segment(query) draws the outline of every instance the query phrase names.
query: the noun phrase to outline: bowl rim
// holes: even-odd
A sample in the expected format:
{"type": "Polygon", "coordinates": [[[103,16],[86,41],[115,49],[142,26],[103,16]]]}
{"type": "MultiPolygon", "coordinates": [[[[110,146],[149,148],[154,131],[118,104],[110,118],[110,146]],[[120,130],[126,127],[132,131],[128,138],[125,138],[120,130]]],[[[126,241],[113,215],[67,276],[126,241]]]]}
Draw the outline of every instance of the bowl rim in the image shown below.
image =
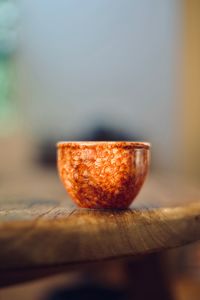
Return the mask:
{"type": "Polygon", "coordinates": [[[151,144],[149,142],[135,141],[60,141],[56,143],[57,148],[64,147],[72,147],[83,146],[87,147],[105,144],[115,147],[129,148],[142,149],[149,149],[151,148],[151,144]]]}

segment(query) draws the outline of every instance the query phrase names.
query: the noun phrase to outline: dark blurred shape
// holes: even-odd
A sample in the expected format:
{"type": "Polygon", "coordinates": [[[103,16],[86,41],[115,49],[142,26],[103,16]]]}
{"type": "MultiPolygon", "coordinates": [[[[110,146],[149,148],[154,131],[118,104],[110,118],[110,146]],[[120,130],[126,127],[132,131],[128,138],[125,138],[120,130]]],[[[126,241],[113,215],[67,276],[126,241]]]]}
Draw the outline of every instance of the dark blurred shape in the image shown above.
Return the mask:
{"type": "Polygon", "coordinates": [[[130,133],[127,132],[122,130],[111,128],[107,126],[106,126],[101,125],[97,126],[90,132],[87,133],[80,137],[82,138],[78,139],[81,141],[85,140],[92,141],[121,141],[125,140],[126,141],[133,140],[137,139],[136,136],[131,136],[130,133]]]}
{"type": "Polygon", "coordinates": [[[132,140],[132,141],[141,139],[139,137],[133,134],[133,135],[125,131],[119,129],[115,129],[108,126],[106,126],[100,124],[100,125],[96,126],[90,131],[81,134],[77,136],[59,137],[58,136],[57,140],[53,139],[47,139],[41,142],[38,148],[37,161],[38,161],[40,165],[47,167],[56,167],[56,142],[60,140],[73,141],[120,141],[124,140],[128,141],[132,140]]]}
{"type": "Polygon", "coordinates": [[[128,280],[128,288],[130,292],[130,299],[139,300],[144,300],[148,299],[155,300],[171,300],[173,299],[171,295],[169,285],[166,277],[165,270],[163,270],[161,262],[161,255],[157,254],[158,253],[155,253],[144,256],[139,259],[132,262],[130,261],[127,265],[126,271],[128,280]]]}
{"type": "Polygon", "coordinates": [[[82,273],[82,279],[70,287],[61,287],[51,292],[45,300],[62,300],[66,299],[71,300],[77,299],[86,300],[94,299],[95,300],[101,299],[129,300],[127,299],[142,300],[172,300],[173,298],[171,293],[167,274],[165,269],[163,269],[162,261],[163,257],[161,254],[154,253],[145,256],[137,257],[137,259],[127,260],[114,267],[114,263],[111,265],[101,265],[95,269],[90,269],[90,273],[82,273]],[[112,275],[112,269],[119,275],[117,284],[112,275]]]}
{"type": "Polygon", "coordinates": [[[36,159],[40,166],[47,167],[51,167],[56,168],[56,141],[54,140],[48,139],[43,141],[38,145],[38,149],[36,159]]]}
{"type": "Polygon", "coordinates": [[[108,287],[104,287],[99,285],[93,285],[87,284],[77,287],[67,288],[63,288],[55,291],[49,296],[48,296],[46,300],[80,300],[103,300],[101,299],[108,300],[123,300],[127,299],[127,295],[121,290],[116,289],[112,289],[108,287]]]}

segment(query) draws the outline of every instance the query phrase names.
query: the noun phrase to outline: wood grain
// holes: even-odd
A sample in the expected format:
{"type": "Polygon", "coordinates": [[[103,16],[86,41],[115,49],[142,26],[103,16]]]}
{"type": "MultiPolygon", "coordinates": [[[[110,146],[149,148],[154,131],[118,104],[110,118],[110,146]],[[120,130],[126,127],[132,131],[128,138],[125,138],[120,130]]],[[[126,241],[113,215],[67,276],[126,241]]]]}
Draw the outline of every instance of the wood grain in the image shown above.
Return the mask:
{"type": "Polygon", "coordinates": [[[138,198],[129,210],[96,210],[78,209],[71,204],[57,178],[56,174],[42,173],[35,173],[32,183],[43,182],[42,189],[32,188],[31,198],[29,189],[22,189],[6,195],[5,190],[0,196],[0,271],[41,267],[46,267],[60,265],[70,266],[76,264],[143,254],[183,245],[200,239],[200,193],[198,189],[189,187],[188,183],[166,176],[151,176],[142,191],[138,198]]]}

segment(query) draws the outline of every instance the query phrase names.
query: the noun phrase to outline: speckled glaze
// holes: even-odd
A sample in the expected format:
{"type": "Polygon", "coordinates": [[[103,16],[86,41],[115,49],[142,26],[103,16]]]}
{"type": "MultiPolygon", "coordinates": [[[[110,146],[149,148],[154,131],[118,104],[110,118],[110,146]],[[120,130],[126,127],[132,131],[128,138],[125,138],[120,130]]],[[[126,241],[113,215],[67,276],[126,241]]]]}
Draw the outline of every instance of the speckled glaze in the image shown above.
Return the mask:
{"type": "Polygon", "coordinates": [[[69,194],[78,206],[88,208],[116,208],[120,209],[127,208],[137,195],[143,184],[147,174],[149,166],[149,160],[150,144],[141,142],[60,142],[57,144],[58,152],[58,167],[60,178],[69,194]]]}

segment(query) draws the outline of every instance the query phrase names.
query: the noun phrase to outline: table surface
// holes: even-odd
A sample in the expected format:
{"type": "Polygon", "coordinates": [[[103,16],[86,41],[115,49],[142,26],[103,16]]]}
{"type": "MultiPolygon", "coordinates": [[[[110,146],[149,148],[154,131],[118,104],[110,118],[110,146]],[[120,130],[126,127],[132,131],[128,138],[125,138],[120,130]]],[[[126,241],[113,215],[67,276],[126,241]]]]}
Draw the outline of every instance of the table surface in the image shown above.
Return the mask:
{"type": "Polygon", "coordinates": [[[12,189],[8,180],[1,185],[0,198],[0,271],[36,268],[43,268],[51,266],[70,266],[82,263],[144,254],[183,245],[200,239],[200,190],[182,181],[169,176],[153,175],[148,178],[140,194],[129,210],[116,211],[112,210],[97,210],[79,209],[74,206],[66,194],[55,172],[36,169],[30,172],[28,168],[21,177],[13,177],[12,189]]]}

